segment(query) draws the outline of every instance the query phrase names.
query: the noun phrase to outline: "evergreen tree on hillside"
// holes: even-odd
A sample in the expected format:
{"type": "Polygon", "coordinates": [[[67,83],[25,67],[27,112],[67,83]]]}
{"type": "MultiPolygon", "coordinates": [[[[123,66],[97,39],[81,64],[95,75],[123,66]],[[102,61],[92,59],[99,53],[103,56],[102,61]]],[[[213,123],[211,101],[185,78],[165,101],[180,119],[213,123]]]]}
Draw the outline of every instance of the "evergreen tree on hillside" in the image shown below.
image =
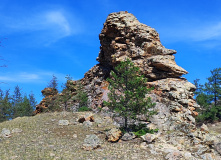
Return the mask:
{"type": "Polygon", "coordinates": [[[2,90],[1,90],[0,107],[0,122],[4,122],[3,121],[11,119],[12,115],[12,109],[11,98],[9,94],[9,90],[6,90],[5,93],[5,95],[2,90]]]}
{"type": "Polygon", "coordinates": [[[37,102],[35,98],[33,93],[30,93],[28,98],[30,105],[33,109],[34,110],[37,104],[37,102]]]}
{"type": "Polygon", "coordinates": [[[221,68],[217,68],[211,71],[211,75],[208,79],[208,81],[205,85],[206,90],[211,96],[212,101],[214,102],[214,106],[217,107],[218,101],[220,98],[221,100],[221,68]]]}
{"type": "Polygon", "coordinates": [[[211,75],[208,79],[207,77],[208,82],[205,83],[205,85],[200,85],[199,83],[199,79],[195,80],[194,82],[196,86],[197,90],[196,88],[195,94],[197,103],[202,107],[196,111],[200,112],[199,113],[199,117],[198,115],[197,120],[201,122],[206,121],[212,121],[216,120],[221,119],[221,102],[220,104],[221,96],[221,68],[217,68],[211,71],[211,75]]]}
{"type": "Polygon", "coordinates": [[[146,97],[147,93],[152,89],[148,89],[146,85],[147,79],[143,76],[139,76],[139,68],[134,66],[133,62],[131,62],[128,58],[126,61],[122,62],[117,66],[114,69],[111,73],[111,77],[106,80],[111,84],[109,85],[110,93],[108,94],[109,100],[109,102],[105,102],[104,104],[108,106],[124,118],[124,126],[125,130],[128,130],[128,120],[131,119],[137,119],[137,115],[145,114],[146,115],[149,111],[149,117],[154,112],[150,112],[150,108],[154,106],[154,105],[151,101],[150,97],[146,97]]]}
{"type": "Polygon", "coordinates": [[[21,92],[21,88],[18,86],[15,87],[13,98],[12,101],[12,118],[20,117],[24,116],[28,116],[32,115],[32,113],[34,109],[32,105],[34,105],[34,103],[36,103],[33,95],[32,94],[29,98],[25,95],[24,97],[21,92]],[[32,99],[28,99],[30,98],[31,98],[32,99]],[[31,104],[30,101],[30,100],[31,100],[31,104]]]}
{"type": "Polygon", "coordinates": [[[50,88],[52,88],[58,90],[58,80],[56,76],[54,75],[53,74],[52,78],[47,87],[50,88]]]}
{"type": "Polygon", "coordinates": [[[221,100],[221,68],[217,68],[211,71],[211,75],[208,79],[208,81],[205,85],[205,88],[207,92],[210,96],[211,100],[213,103],[212,102],[213,107],[212,108],[214,111],[215,116],[220,119],[221,119],[221,107],[219,103],[218,105],[219,100],[221,100]]]}

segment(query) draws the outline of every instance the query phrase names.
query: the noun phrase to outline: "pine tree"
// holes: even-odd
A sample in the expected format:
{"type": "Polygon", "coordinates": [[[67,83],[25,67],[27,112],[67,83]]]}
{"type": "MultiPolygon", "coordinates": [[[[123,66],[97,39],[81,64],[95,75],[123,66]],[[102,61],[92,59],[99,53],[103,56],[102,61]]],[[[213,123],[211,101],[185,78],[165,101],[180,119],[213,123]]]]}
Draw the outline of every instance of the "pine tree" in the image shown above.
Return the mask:
{"type": "Polygon", "coordinates": [[[47,87],[50,88],[52,88],[58,90],[58,80],[56,76],[54,75],[53,75],[51,80],[47,87]]]}
{"type": "Polygon", "coordinates": [[[17,85],[14,90],[14,94],[12,100],[12,118],[16,118],[16,117],[20,116],[20,104],[21,104],[23,99],[22,97],[21,88],[17,85]]]}
{"type": "Polygon", "coordinates": [[[35,98],[33,93],[30,93],[28,98],[30,105],[33,109],[35,109],[37,102],[35,98]]]}
{"type": "Polygon", "coordinates": [[[5,95],[1,89],[1,93],[0,108],[0,122],[7,120],[12,119],[12,113],[11,115],[12,111],[11,98],[9,94],[9,90],[6,90],[5,93],[5,95]]]}
{"type": "Polygon", "coordinates": [[[147,80],[144,76],[140,76],[139,68],[134,66],[134,65],[128,58],[126,61],[122,62],[117,66],[115,67],[111,73],[111,78],[106,79],[110,83],[109,88],[110,92],[108,95],[109,98],[109,102],[104,102],[104,104],[108,106],[117,113],[124,118],[124,126],[125,130],[128,130],[128,120],[129,118],[133,119],[137,119],[137,115],[145,114],[146,115],[149,111],[149,116],[154,113],[149,110],[151,109],[154,105],[151,101],[150,97],[146,97],[146,96],[151,89],[148,89],[146,85],[147,80]]]}
{"type": "Polygon", "coordinates": [[[221,119],[221,102],[220,104],[221,96],[221,68],[217,68],[211,71],[211,75],[208,79],[207,77],[208,82],[205,83],[205,85],[200,85],[198,79],[193,82],[195,83],[197,90],[196,88],[195,94],[197,103],[202,107],[196,111],[200,112],[199,113],[199,117],[198,115],[197,119],[199,122],[208,121],[212,121],[216,120],[221,119]]]}
{"type": "Polygon", "coordinates": [[[221,68],[215,68],[215,69],[211,71],[211,75],[208,79],[208,83],[205,84],[205,88],[207,92],[210,96],[212,103],[213,101],[213,106],[214,114],[215,114],[217,118],[221,119],[221,105],[217,103],[221,100],[221,68]]]}

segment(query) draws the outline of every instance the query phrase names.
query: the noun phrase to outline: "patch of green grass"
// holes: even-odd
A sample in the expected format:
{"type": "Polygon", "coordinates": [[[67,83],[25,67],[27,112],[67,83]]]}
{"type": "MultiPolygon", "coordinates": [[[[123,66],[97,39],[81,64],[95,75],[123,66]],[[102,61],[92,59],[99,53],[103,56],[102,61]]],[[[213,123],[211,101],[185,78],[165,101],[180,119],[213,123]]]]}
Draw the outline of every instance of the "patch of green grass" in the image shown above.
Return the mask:
{"type": "MultiPolygon", "coordinates": [[[[150,133],[152,134],[157,133],[159,129],[150,129],[146,128],[146,124],[140,124],[136,125],[130,125],[129,127],[129,131],[133,132],[137,137],[140,137],[146,134],[146,133],[150,133]]],[[[124,130],[126,129],[122,127],[122,128],[119,129],[123,132],[121,133],[125,133],[128,131],[124,130]]]]}
{"type": "Polygon", "coordinates": [[[79,112],[90,111],[93,109],[86,107],[88,106],[82,106],[84,107],[80,107],[78,110],[79,112]]]}

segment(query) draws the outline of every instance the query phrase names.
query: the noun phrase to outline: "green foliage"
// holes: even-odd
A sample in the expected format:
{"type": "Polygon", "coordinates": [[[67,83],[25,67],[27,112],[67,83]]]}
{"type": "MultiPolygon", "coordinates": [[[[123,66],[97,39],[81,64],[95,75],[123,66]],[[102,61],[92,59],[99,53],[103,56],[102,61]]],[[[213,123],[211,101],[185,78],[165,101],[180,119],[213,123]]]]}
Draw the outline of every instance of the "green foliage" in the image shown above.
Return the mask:
{"type": "Polygon", "coordinates": [[[146,134],[147,133],[151,133],[152,134],[157,133],[159,129],[152,129],[145,128],[141,129],[133,133],[138,137],[140,137],[146,134]]]}
{"type": "MultiPolygon", "coordinates": [[[[131,131],[136,135],[134,136],[140,137],[146,134],[146,133],[150,133],[152,134],[157,133],[159,129],[150,129],[146,128],[146,124],[137,124],[139,125],[132,124],[134,125],[130,125],[129,127],[131,131]]],[[[125,133],[128,131],[123,127],[119,129],[123,132],[121,133],[125,133]]]]}
{"type": "Polygon", "coordinates": [[[200,112],[199,113],[199,117],[198,115],[197,120],[199,122],[210,121],[212,122],[216,120],[220,120],[221,118],[221,68],[217,68],[211,71],[211,76],[208,78],[207,79],[208,81],[203,85],[199,84],[199,79],[195,80],[194,82],[196,86],[197,90],[196,88],[195,94],[197,103],[202,107],[196,111],[200,112]]]}
{"type": "Polygon", "coordinates": [[[82,112],[87,111],[91,111],[93,109],[86,107],[88,106],[83,106],[77,109],[79,110],[77,111],[82,112]]]}
{"type": "Polygon", "coordinates": [[[129,118],[133,119],[137,119],[137,115],[145,114],[149,113],[149,116],[155,113],[149,110],[149,109],[153,107],[154,105],[151,101],[150,97],[146,97],[146,94],[152,89],[148,89],[146,86],[147,79],[143,76],[140,76],[139,68],[134,66],[134,65],[128,58],[126,61],[122,62],[111,71],[111,78],[106,79],[110,83],[109,87],[110,93],[108,94],[109,100],[109,102],[104,102],[104,104],[124,118],[125,122],[125,129],[128,129],[127,124],[128,126],[127,122],[129,118]]]}
{"type": "Polygon", "coordinates": [[[54,75],[53,75],[51,80],[48,85],[47,88],[52,88],[58,90],[58,80],[56,76],[54,75]]]}
{"type": "Polygon", "coordinates": [[[18,86],[16,86],[14,90],[14,94],[12,95],[10,95],[10,91],[8,90],[5,91],[5,94],[1,89],[0,92],[0,122],[18,117],[27,116],[31,116],[33,111],[36,104],[36,102],[33,94],[30,94],[28,98],[25,94],[24,97],[21,92],[21,88],[18,86]]]}
{"type": "Polygon", "coordinates": [[[79,108],[84,107],[88,107],[88,96],[86,92],[84,91],[83,86],[80,82],[78,82],[76,88],[76,94],[73,98],[74,101],[79,103],[79,108]]]}
{"type": "Polygon", "coordinates": [[[12,108],[11,97],[9,93],[9,90],[6,90],[5,93],[5,95],[1,89],[0,105],[0,122],[7,120],[9,120],[11,118],[12,112],[12,108]]]}

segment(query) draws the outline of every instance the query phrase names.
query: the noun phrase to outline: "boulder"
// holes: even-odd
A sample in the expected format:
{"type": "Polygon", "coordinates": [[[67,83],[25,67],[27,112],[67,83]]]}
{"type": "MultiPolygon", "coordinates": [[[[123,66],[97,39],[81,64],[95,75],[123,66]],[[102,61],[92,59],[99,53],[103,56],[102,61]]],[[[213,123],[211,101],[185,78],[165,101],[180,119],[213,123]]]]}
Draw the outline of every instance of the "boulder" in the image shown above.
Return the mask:
{"type": "Polygon", "coordinates": [[[110,142],[117,142],[120,138],[122,136],[122,132],[118,129],[117,128],[113,128],[107,132],[106,133],[106,139],[110,142]]]}
{"type": "Polygon", "coordinates": [[[159,137],[157,135],[148,133],[140,137],[142,138],[144,142],[151,143],[157,139],[159,137]]]}
{"type": "Polygon", "coordinates": [[[94,134],[90,134],[92,135],[86,135],[86,136],[85,140],[84,138],[83,149],[89,151],[100,147],[101,142],[99,138],[94,134]]]}
{"type": "Polygon", "coordinates": [[[134,133],[131,132],[127,133],[129,132],[125,133],[122,137],[121,140],[128,141],[134,139],[136,137],[134,133]]]}
{"type": "Polygon", "coordinates": [[[6,138],[11,137],[11,131],[9,129],[5,128],[3,128],[1,134],[2,137],[6,138]]]}

